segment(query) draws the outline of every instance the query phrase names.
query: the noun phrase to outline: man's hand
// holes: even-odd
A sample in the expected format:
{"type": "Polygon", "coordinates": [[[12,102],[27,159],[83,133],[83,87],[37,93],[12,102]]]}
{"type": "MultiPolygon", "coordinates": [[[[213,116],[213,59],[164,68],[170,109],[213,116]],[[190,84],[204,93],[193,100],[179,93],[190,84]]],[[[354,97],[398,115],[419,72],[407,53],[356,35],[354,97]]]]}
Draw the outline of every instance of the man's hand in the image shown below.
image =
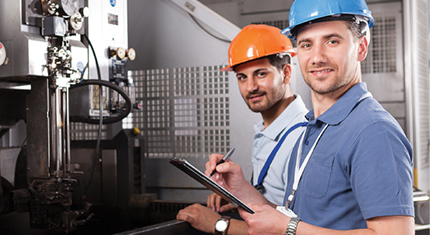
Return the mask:
{"type": "Polygon", "coordinates": [[[286,234],[287,229],[290,218],[275,209],[271,206],[267,205],[249,205],[255,212],[254,214],[251,214],[239,207],[239,212],[241,216],[246,222],[248,224],[248,228],[247,232],[251,235],[256,234],[260,235],[261,234],[286,234]]]}
{"type": "Polygon", "coordinates": [[[217,172],[212,176],[212,180],[213,180],[228,191],[237,197],[246,204],[270,204],[270,202],[249,183],[245,178],[243,174],[242,170],[240,166],[236,164],[230,159],[223,163],[217,166],[216,164],[222,159],[223,155],[219,154],[211,154],[209,160],[206,164],[206,169],[205,173],[208,177],[216,167],[217,172]]]}
{"type": "Polygon", "coordinates": [[[215,211],[220,213],[232,210],[236,208],[235,206],[221,198],[222,197],[214,193],[207,197],[207,207],[215,211]]]}
{"type": "Polygon", "coordinates": [[[214,234],[214,230],[216,221],[222,216],[215,212],[210,209],[199,204],[194,204],[179,211],[176,217],[179,220],[183,220],[188,222],[196,229],[207,233],[214,234]]]}
{"type": "Polygon", "coordinates": [[[238,193],[242,192],[241,188],[247,184],[251,186],[245,179],[242,170],[240,166],[236,164],[230,159],[223,163],[217,166],[216,164],[222,159],[223,155],[219,154],[211,154],[209,160],[206,164],[206,169],[205,173],[208,177],[216,167],[217,172],[211,178],[217,183],[223,187],[228,191],[234,195],[238,196],[238,193]]]}

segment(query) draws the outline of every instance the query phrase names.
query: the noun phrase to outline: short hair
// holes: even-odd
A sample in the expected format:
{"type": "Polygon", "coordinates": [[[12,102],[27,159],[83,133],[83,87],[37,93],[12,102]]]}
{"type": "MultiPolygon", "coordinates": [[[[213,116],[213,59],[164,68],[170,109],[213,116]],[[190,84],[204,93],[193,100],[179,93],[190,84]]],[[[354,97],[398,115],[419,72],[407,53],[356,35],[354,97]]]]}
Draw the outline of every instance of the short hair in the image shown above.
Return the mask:
{"type": "MultiPolygon", "coordinates": [[[[348,29],[352,32],[353,35],[356,40],[360,39],[362,36],[366,36],[366,32],[362,29],[366,26],[362,24],[368,24],[362,21],[359,21],[354,18],[349,21],[347,25],[348,29]]],[[[368,28],[367,30],[369,30],[368,28]]]]}
{"type": "MultiPolygon", "coordinates": [[[[271,65],[275,67],[280,71],[282,71],[284,66],[291,63],[291,55],[288,53],[276,53],[278,54],[274,54],[262,57],[255,59],[256,60],[266,58],[268,58],[271,65]]],[[[244,63],[241,63],[234,66],[233,67],[233,71],[236,71],[237,66],[238,66],[244,63]]],[[[244,62],[245,63],[250,61],[248,61],[244,62]]]]}
{"type": "Polygon", "coordinates": [[[276,67],[279,71],[282,71],[284,66],[291,63],[291,58],[290,54],[286,53],[282,54],[279,53],[277,54],[267,56],[271,64],[272,65],[276,67]]]}

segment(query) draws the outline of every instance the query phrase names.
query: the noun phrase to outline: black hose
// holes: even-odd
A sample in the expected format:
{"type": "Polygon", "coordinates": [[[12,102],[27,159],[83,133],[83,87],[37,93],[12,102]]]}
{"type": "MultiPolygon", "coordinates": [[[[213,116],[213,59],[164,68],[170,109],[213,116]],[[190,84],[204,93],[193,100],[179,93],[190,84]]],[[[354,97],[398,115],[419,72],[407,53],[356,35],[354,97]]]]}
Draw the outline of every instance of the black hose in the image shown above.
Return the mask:
{"type": "MultiPolygon", "coordinates": [[[[126,102],[126,107],[124,111],[120,114],[118,116],[106,118],[103,119],[103,124],[111,124],[120,121],[127,116],[131,112],[132,108],[131,100],[130,99],[125,91],[115,84],[111,82],[102,80],[97,80],[91,79],[89,80],[82,80],[82,82],[74,85],[69,88],[71,89],[76,88],[78,87],[90,85],[99,85],[108,87],[116,91],[123,97],[126,102]]],[[[94,119],[92,119],[84,117],[80,117],[74,116],[75,117],[70,117],[71,122],[82,122],[92,124],[98,124],[100,120],[94,119]]]]}
{"type": "MultiPolygon", "coordinates": [[[[97,140],[95,153],[93,158],[91,170],[89,178],[84,190],[82,197],[82,199],[85,199],[91,183],[95,168],[97,160],[99,156],[101,139],[102,132],[103,118],[103,92],[102,85],[99,85],[99,123],[98,136],[97,140]]],[[[96,54],[91,42],[85,33],[83,36],[88,42],[92,51],[95,61],[97,72],[98,78],[99,79],[94,81],[102,81],[101,76],[100,68],[96,54]]]]}
{"type": "Polygon", "coordinates": [[[72,89],[79,87],[91,85],[99,85],[99,108],[100,114],[98,120],[85,117],[69,117],[71,122],[80,122],[92,124],[99,124],[98,135],[95,154],[93,160],[91,170],[88,181],[86,185],[83,193],[81,199],[85,200],[88,191],[91,183],[95,168],[96,163],[99,156],[101,138],[102,128],[102,124],[109,124],[114,123],[120,121],[127,116],[131,112],[132,108],[131,101],[127,93],[118,86],[111,82],[102,80],[101,77],[100,69],[95,51],[88,37],[84,33],[83,36],[88,42],[93,53],[97,70],[98,80],[92,79],[86,80],[81,78],[81,82],[74,85],[69,88],[72,89]],[[126,109],[120,115],[113,117],[103,119],[103,91],[102,86],[108,87],[116,91],[123,97],[126,102],[126,109]]]}
{"type": "Polygon", "coordinates": [[[81,35],[86,39],[92,51],[94,58],[97,71],[99,81],[100,79],[101,81],[101,75],[100,68],[97,57],[95,51],[95,50],[91,42],[87,36],[86,34],[81,35]]]}

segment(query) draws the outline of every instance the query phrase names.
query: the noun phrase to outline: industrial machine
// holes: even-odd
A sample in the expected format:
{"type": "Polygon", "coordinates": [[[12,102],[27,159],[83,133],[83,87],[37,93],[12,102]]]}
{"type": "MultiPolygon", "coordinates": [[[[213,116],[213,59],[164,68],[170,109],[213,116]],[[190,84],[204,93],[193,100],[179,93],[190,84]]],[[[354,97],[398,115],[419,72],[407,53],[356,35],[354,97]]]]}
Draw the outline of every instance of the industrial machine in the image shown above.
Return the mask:
{"type": "MultiPolygon", "coordinates": [[[[144,192],[142,165],[140,152],[143,147],[138,130],[121,130],[111,136],[106,136],[104,141],[101,136],[103,124],[111,124],[119,122],[131,112],[133,108],[139,108],[139,104],[135,102],[133,81],[128,79],[126,65],[128,61],[134,60],[136,54],[132,48],[127,49],[127,1],[75,0],[0,0],[0,98],[0,137],[12,132],[17,123],[24,119],[25,132],[15,134],[26,140],[21,145],[12,140],[0,149],[0,173],[1,177],[0,192],[0,214],[23,212],[29,212],[30,227],[65,232],[74,231],[80,225],[87,223],[94,215],[93,206],[109,202],[111,207],[125,207],[133,194],[140,194],[144,192]],[[82,123],[97,124],[99,129],[96,140],[76,143],[72,141],[71,134],[74,130],[71,123],[82,123]],[[97,9],[94,15],[90,14],[91,8],[97,9]]],[[[0,228],[9,231],[0,224],[0,228]]]]}

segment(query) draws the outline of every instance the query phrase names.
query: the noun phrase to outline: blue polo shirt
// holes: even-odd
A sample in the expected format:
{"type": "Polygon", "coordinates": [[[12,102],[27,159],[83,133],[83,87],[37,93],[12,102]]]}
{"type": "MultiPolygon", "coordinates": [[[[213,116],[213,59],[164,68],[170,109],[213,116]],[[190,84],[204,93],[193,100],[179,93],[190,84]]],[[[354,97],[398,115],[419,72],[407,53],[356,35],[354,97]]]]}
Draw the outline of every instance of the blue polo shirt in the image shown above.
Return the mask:
{"type": "MultiPolygon", "coordinates": [[[[371,97],[360,100],[367,92],[366,83],[358,83],[344,94],[332,107],[315,119],[312,109],[306,116],[309,122],[304,140],[301,161],[303,161],[325,124],[329,124],[315,148],[305,169],[290,207],[303,221],[321,227],[342,230],[366,228],[366,220],[373,217],[399,215],[414,216],[412,180],[413,180],[412,165],[412,148],[398,123],[376,100],[371,97]]],[[[292,190],[298,144],[296,142],[289,165],[289,175],[285,201],[292,190]]]]}

